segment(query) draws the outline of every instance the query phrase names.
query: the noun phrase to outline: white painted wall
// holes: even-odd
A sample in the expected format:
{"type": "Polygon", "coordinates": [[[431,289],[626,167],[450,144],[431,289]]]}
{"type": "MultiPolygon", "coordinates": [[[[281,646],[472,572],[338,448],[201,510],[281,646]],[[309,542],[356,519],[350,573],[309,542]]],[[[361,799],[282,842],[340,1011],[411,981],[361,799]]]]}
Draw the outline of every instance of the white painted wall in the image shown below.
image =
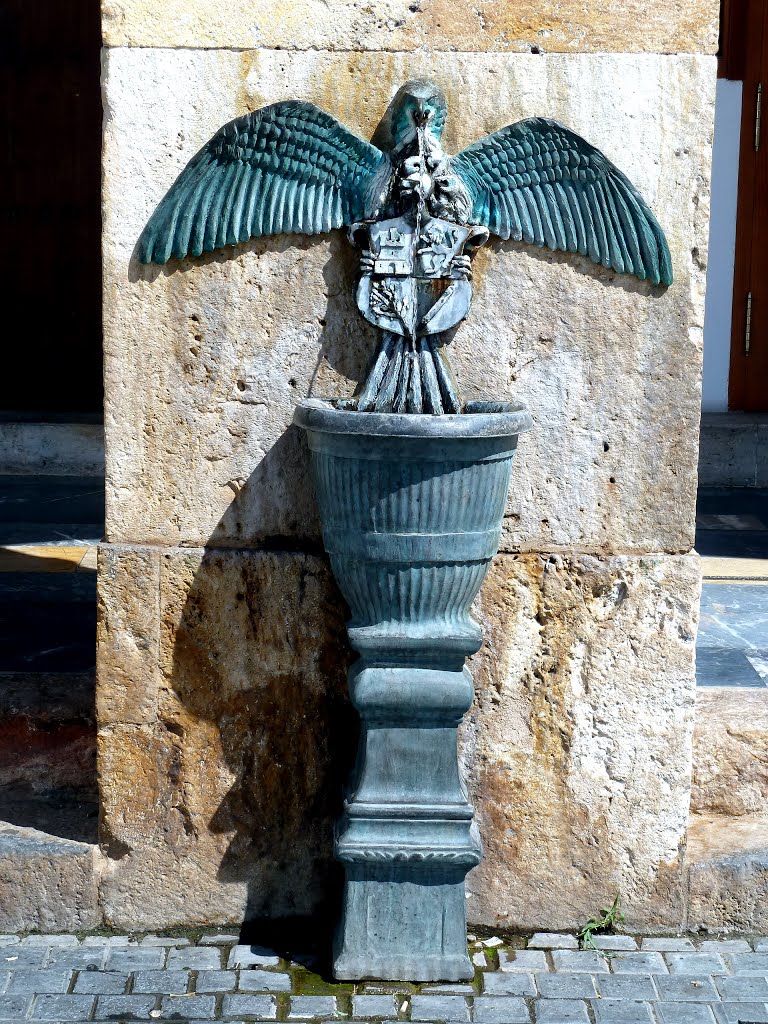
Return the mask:
{"type": "Polygon", "coordinates": [[[727,412],[728,381],[735,241],[742,82],[719,79],[717,83],[712,171],[711,211],[705,312],[702,411],[707,412],[727,412]]]}

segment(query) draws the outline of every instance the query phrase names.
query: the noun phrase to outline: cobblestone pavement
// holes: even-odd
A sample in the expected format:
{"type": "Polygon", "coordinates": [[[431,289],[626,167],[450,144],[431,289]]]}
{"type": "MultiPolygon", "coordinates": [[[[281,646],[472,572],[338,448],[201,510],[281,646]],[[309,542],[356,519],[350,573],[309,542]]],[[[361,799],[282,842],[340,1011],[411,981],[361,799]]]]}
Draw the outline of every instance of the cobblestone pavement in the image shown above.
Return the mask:
{"type": "Polygon", "coordinates": [[[106,936],[0,936],[0,1022],[131,1021],[274,1021],[425,1022],[501,1024],[768,1024],[768,938],[713,940],[606,936],[595,939],[605,953],[579,950],[574,936],[538,933],[529,939],[470,939],[470,954],[477,970],[474,981],[466,984],[328,983],[313,971],[312,957],[285,958],[264,947],[241,945],[236,934],[204,934],[196,944],[185,938],[106,936]]]}

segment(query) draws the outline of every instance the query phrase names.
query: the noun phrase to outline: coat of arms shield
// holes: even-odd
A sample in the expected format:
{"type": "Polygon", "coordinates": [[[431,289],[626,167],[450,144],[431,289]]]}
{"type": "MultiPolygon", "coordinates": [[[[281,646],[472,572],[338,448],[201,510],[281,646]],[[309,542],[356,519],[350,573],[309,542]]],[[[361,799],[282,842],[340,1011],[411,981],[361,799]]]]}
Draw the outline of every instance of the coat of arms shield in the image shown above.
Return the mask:
{"type": "Polygon", "coordinates": [[[454,259],[462,254],[466,244],[482,244],[488,236],[487,230],[432,217],[417,219],[399,217],[373,223],[359,223],[352,226],[350,233],[358,245],[363,245],[370,253],[370,270],[361,275],[356,294],[358,307],[369,322],[395,334],[412,338],[437,334],[455,326],[467,316],[471,303],[472,289],[466,273],[454,266],[454,259]]]}

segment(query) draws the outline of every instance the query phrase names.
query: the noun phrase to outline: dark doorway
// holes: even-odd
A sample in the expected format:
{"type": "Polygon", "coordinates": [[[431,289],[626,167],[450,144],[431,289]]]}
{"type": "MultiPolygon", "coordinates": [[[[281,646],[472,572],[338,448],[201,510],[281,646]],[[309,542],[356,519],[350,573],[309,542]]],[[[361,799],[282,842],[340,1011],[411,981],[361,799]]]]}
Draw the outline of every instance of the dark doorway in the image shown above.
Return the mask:
{"type": "Polygon", "coordinates": [[[725,0],[723,6],[720,75],[743,83],[734,283],[729,391],[730,409],[752,412],[768,411],[768,252],[768,4],[763,0],[725,0]]]}
{"type": "Polygon", "coordinates": [[[100,152],[101,140],[100,51],[101,47],[99,0],[4,0],[0,8],[0,228],[0,266],[5,324],[5,371],[0,377],[0,410],[13,413],[101,413],[102,403],[100,152]]]}

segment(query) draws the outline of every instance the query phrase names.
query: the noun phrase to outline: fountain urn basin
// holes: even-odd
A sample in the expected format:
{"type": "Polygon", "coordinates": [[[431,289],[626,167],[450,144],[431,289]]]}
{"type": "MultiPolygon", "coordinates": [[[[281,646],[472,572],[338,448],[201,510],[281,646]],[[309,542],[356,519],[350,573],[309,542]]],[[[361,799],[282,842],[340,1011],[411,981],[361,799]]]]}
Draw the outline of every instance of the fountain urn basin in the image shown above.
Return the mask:
{"type": "Polygon", "coordinates": [[[481,859],[481,845],[457,761],[457,729],[473,698],[472,679],[464,660],[480,648],[483,633],[468,612],[498,548],[517,436],[532,425],[526,409],[507,403],[469,403],[462,414],[441,416],[366,412],[337,408],[331,403],[311,398],[298,404],[293,421],[306,431],[325,544],[336,580],[352,612],[347,634],[360,656],[349,672],[350,697],[361,718],[360,748],[336,836],[336,855],[345,867],[344,904],[334,952],[334,975],[340,979],[370,978],[418,981],[470,979],[475,973],[467,954],[464,878],[481,859]]]}

